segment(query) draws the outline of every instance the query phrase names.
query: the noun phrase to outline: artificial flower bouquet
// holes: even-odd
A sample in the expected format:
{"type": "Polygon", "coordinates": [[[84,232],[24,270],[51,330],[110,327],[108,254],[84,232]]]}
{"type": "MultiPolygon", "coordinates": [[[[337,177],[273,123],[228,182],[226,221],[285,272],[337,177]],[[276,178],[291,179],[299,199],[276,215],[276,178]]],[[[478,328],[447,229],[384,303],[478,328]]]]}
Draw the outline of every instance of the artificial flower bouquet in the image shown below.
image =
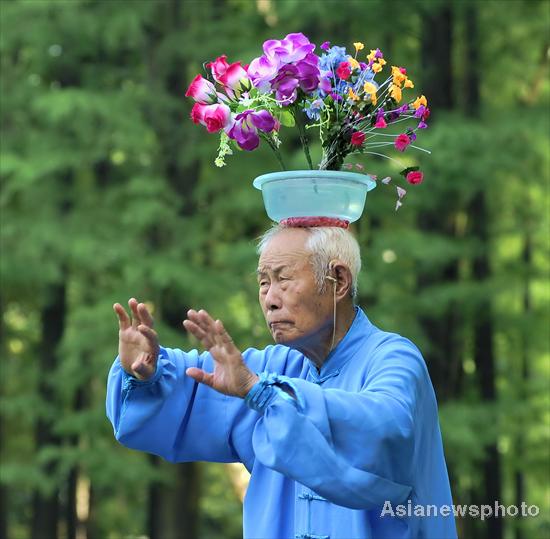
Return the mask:
{"type": "MultiPolygon", "coordinates": [[[[370,154],[393,160],[403,166],[401,174],[409,184],[420,184],[424,177],[418,167],[405,167],[394,157],[386,155],[385,150],[403,152],[410,148],[428,152],[415,145],[418,131],[427,128],[427,120],[430,114],[426,98],[422,95],[408,101],[403,101],[403,94],[414,87],[404,67],[388,66],[381,51],[377,48],[364,55],[364,45],[359,42],[354,43],[354,55],[347,54],[346,48],[323,42],[320,55],[314,53],[316,47],[303,33],[291,33],[282,40],[268,40],[263,45],[264,54],[243,66],[240,62],[228,63],[225,55],[206,65],[212,76],[205,78],[198,74],[190,85],[185,95],[196,100],[191,112],[192,121],[221,136],[216,165],[223,166],[227,155],[232,154],[234,147],[247,151],[255,150],[262,140],[273,150],[283,170],[285,166],[280,149],[282,138],[280,134],[283,127],[297,129],[309,168],[314,169],[309,150],[309,140],[312,133],[317,132],[322,146],[322,159],[317,168],[321,170],[351,169],[353,165],[344,163],[346,156],[354,154],[370,154]],[[408,125],[396,133],[387,128],[395,124],[408,125]]],[[[396,209],[400,207],[406,190],[398,186],[396,209]]],[[[388,177],[380,180],[387,185],[392,179],[388,177]]],[[[360,171],[365,167],[355,165],[360,171]]]]}

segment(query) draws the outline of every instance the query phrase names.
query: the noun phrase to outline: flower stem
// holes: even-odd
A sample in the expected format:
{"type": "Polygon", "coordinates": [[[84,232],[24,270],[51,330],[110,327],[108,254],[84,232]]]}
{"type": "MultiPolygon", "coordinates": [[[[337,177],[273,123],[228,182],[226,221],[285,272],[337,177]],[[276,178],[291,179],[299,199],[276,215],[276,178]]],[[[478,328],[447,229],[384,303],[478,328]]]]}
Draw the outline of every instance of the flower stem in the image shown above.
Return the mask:
{"type": "Polygon", "coordinates": [[[286,167],[282,158],[282,156],[278,148],[271,138],[271,137],[260,132],[260,133],[262,137],[268,144],[273,151],[283,171],[285,171],[286,167]]]}
{"type": "Polygon", "coordinates": [[[298,128],[301,143],[308,163],[310,169],[312,170],[313,166],[309,150],[308,140],[305,131],[300,112],[297,106],[295,105],[292,110],[296,125],[298,128]]]}

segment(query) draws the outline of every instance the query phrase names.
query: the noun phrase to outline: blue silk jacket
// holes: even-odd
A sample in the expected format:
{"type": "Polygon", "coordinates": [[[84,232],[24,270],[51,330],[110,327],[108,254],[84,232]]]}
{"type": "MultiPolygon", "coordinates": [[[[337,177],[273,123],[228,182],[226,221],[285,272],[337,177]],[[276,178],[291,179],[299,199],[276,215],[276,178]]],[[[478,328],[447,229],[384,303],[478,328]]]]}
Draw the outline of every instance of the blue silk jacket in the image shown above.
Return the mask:
{"type": "Polygon", "coordinates": [[[109,373],[107,393],[107,414],[113,425],[116,439],[126,446],[158,455],[172,462],[193,461],[242,462],[252,474],[244,504],[244,539],[453,539],[457,537],[453,514],[447,515],[442,507],[453,505],[438,420],[437,403],[424,360],[415,345],[399,335],[382,331],[372,324],[360,308],[346,336],[330,354],[320,371],[300,352],[278,344],[262,350],[248,349],[242,354],[249,368],[261,376],[245,399],[225,396],[187,377],[184,370],[191,366],[213,371],[213,360],[210,353],[161,348],[156,374],[143,383],[124,372],[117,357],[109,373]],[[411,513],[411,507],[432,506],[422,517],[411,513]]]}

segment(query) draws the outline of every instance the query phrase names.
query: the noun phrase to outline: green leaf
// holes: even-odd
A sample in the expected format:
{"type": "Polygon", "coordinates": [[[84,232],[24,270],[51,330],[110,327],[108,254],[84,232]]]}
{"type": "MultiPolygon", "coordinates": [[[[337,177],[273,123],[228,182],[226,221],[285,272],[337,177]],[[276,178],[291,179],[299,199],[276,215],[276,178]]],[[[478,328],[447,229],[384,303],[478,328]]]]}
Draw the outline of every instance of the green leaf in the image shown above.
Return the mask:
{"type": "Polygon", "coordinates": [[[293,115],[290,111],[286,110],[285,110],[281,112],[277,115],[277,116],[282,126],[287,127],[294,127],[295,125],[295,120],[293,115]]]}

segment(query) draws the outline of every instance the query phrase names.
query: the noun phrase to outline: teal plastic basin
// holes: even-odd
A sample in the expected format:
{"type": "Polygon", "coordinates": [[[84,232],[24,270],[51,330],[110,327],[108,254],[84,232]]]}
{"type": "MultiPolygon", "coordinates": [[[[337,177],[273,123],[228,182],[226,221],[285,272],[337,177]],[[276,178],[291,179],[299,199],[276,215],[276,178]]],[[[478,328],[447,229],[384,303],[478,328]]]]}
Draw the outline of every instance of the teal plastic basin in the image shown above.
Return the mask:
{"type": "Polygon", "coordinates": [[[351,222],[356,221],[362,214],[366,200],[367,193],[377,185],[375,181],[370,175],[341,171],[313,170],[303,170],[299,171],[286,171],[267,174],[257,177],[253,183],[254,187],[262,191],[265,208],[268,215],[273,221],[279,222],[283,219],[294,217],[308,217],[312,216],[341,218],[351,222]]]}

